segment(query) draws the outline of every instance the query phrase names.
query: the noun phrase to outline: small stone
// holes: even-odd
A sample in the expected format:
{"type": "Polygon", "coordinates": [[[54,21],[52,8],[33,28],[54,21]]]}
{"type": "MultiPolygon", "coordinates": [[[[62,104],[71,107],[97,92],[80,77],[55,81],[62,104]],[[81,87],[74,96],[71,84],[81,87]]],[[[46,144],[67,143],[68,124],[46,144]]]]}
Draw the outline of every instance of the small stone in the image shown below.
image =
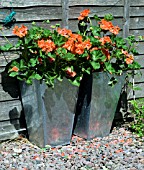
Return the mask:
{"type": "Polygon", "coordinates": [[[22,153],[22,149],[13,148],[13,150],[14,152],[19,154],[22,153]]]}

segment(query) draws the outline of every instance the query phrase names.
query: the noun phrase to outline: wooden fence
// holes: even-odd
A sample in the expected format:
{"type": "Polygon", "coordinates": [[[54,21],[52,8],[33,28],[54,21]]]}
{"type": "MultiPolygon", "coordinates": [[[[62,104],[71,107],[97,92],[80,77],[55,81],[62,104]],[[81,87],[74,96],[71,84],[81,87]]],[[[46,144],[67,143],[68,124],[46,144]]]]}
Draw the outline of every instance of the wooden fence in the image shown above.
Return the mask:
{"type": "MultiPolygon", "coordinates": [[[[89,8],[91,11],[91,17],[95,13],[101,17],[108,13],[113,14],[115,18],[114,23],[122,28],[121,34],[126,38],[129,34],[133,34],[137,36],[144,35],[144,0],[44,0],[32,0],[34,1],[26,0],[1,0],[0,13],[0,19],[3,20],[10,13],[10,9],[12,6],[16,13],[15,17],[16,21],[16,25],[20,26],[22,23],[30,28],[33,21],[37,22],[37,25],[47,27],[47,26],[43,21],[49,19],[52,25],[58,23],[67,28],[71,28],[74,33],[78,30],[77,23],[78,23],[77,19],[81,10],[89,8]]],[[[14,79],[9,79],[4,71],[7,63],[18,56],[12,52],[5,52],[0,54],[0,140],[3,140],[13,138],[17,136],[19,131],[20,132],[25,130],[24,116],[22,109],[22,104],[20,99],[19,94],[18,82],[14,79]]],[[[137,61],[141,62],[141,76],[135,75],[135,85],[141,88],[141,91],[135,91],[136,98],[144,97],[144,52],[143,48],[144,46],[144,42],[140,41],[138,45],[138,49],[139,55],[136,56],[137,61]]],[[[4,29],[0,34],[0,39],[1,45],[5,44],[6,40],[3,35],[5,35],[9,41],[14,43],[17,39],[12,33],[13,26],[8,29],[4,29]]],[[[128,89],[128,99],[133,99],[133,91],[128,89]]],[[[2,26],[2,20],[0,23],[2,26]]]]}

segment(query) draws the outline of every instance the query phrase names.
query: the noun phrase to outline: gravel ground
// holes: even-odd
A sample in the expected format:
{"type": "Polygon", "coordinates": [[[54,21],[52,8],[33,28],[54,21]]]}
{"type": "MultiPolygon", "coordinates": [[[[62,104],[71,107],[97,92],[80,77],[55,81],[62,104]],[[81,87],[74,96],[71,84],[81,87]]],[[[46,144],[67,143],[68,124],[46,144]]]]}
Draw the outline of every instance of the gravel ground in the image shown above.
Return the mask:
{"type": "Polygon", "coordinates": [[[144,138],[139,138],[135,135],[128,131],[124,127],[120,128],[114,128],[110,135],[106,137],[100,138],[96,138],[90,141],[86,141],[76,136],[73,136],[70,145],[52,148],[53,147],[48,146],[45,148],[39,148],[33,144],[29,142],[26,138],[21,137],[17,139],[11,141],[7,141],[0,144],[0,170],[144,170],[144,138]]]}

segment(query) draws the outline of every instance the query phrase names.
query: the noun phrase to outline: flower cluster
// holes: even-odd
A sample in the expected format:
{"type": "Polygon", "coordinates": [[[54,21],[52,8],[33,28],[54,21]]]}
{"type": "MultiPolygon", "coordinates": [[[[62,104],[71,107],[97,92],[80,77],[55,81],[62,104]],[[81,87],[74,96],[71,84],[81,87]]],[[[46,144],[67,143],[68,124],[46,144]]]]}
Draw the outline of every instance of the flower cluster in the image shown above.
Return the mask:
{"type": "Polygon", "coordinates": [[[90,11],[91,10],[87,9],[85,10],[84,10],[81,12],[79,18],[78,16],[78,20],[84,20],[85,18],[86,17],[87,17],[90,12],[90,11]]]}
{"type": "Polygon", "coordinates": [[[81,12],[79,18],[78,16],[79,22],[79,28],[83,37],[87,37],[90,39],[91,47],[89,51],[89,61],[91,64],[93,70],[96,71],[107,71],[110,73],[116,75],[114,74],[120,75],[125,71],[131,69],[139,69],[140,65],[134,60],[134,55],[138,53],[137,52],[135,48],[135,45],[136,41],[134,36],[132,35],[128,37],[125,39],[119,36],[120,27],[118,26],[114,26],[112,22],[113,18],[114,17],[110,14],[105,15],[103,19],[100,18],[96,15],[94,15],[94,19],[96,24],[94,25],[88,15],[90,11],[91,10],[83,10],[85,11],[81,12]]]}
{"type": "Polygon", "coordinates": [[[20,37],[20,38],[24,37],[27,33],[27,27],[23,25],[19,28],[20,27],[16,26],[15,27],[13,30],[13,34],[14,34],[20,37]]]}
{"type": "Polygon", "coordinates": [[[56,47],[53,41],[49,39],[46,40],[46,42],[43,38],[42,40],[38,40],[38,48],[39,46],[42,50],[43,51],[47,53],[53,51],[56,47]]]}
{"type": "Polygon", "coordinates": [[[119,33],[120,29],[118,26],[114,26],[111,21],[108,21],[104,19],[102,19],[99,23],[101,29],[104,30],[109,31],[114,34],[117,35],[119,33]]]}
{"type": "MultiPolygon", "coordinates": [[[[65,28],[61,28],[57,25],[50,29],[39,27],[34,24],[32,28],[30,29],[23,25],[20,27],[16,26],[13,30],[13,34],[17,35],[19,39],[17,43],[14,47],[14,49],[20,49],[20,57],[12,61],[9,65],[9,76],[16,77],[21,80],[25,80],[27,83],[31,84],[33,79],[44,80],[50,86],[54,86],[54,79],[62,80],[64,77],[68,78],[71,83],[75,85],[79,85],[82,78],[84,74],[90,74],[97,71],[106,71],[114,75],[121,75],[125,71],[131,69],[137,69],[141,66],[134,60],[134,56],[137,52],[135,48],[135,36],[130,36],[124,39],[118,35],[120,30],[119,26],[114,26],[112,22],[113,16],[109,14],[102,19],[95,15],[93,16],[95,23],[90,20],[92,19],[88,16],[91,10],[87,9],[80,13],[78,26],[79,30],[79,33],[74,33],[70,30],[65,28]]],[[[11,47],[4,49],[10,49],[11,47]]]]}

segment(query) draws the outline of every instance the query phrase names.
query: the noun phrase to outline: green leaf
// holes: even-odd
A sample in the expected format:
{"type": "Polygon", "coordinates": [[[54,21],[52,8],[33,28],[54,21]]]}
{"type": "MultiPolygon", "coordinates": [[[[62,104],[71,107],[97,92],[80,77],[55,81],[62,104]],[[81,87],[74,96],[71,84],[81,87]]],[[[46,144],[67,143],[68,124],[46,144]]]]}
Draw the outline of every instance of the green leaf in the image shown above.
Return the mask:
{"type": "Polygon", "coordinates": [[[140,69],[141,67],[141,65],[137,62],[134,61],[132,64],[128,64],[128,68],[131,69],[140,69]]]}
{"type": "Polygon", "coordinates": [[[112,21],[114,18],[112,14],[106,14],[104,17],[104,19],[108,21],[112,21]]]}
{"type": "Polygon", "coordinates": [[[100,36],[101,28],[97,26],[93,26],[92,28],[92,32],[94,36],[100,36]]]}
{"type": "Polygon", "coordinates": [[[100,63],[94,62],[96,61],[92,61],[90,62],[94,70],[96,70],[100,68],[100,63]]]}
{"type": "Polygon", "coordinates": [[[33,58],[31,58],[29,62],[32,67],[35,67],[37,63],[37,59],[33,58]]]}
{"type": "Polygon", "coordinates": [[[73,82],[70,78],[69,81],[70,81],[72,85],[77,86],[79,87],[80,85],[80,81],[75,79],[73,82]]]}
{"type": "Polygon", "coordinates": [[[92,56],[92,60],[94,61],[101,60],[101,58],[103,55],[101,51],[99,50],[95,50],[91,52],[92,56]]]}
{"type": "Polygon", "coordinates": [[[28,84],[32,84],[32,79],[30,78],[26,80],[27,85],[28,84]]]}
{"type": "Polygon", "coordinates": [[[46,23],[49,24],[50,22],[50,20],[46,20],[46,23]]]}
{"type": "Polygon", "coordinates": [[[15,77],[20,73],[16,72],[12,72],[8,75],[11,77],[15,77]]]}
{"type": "Polygon", "coordinates": [[[32,25],[36,25],[36,21],[35,23],[33,20],[32,25]]]}
{"type": "Polygon", "coordinates": [[[107,62],[105,62],[105,64],[106,70],[110,73],[115,73],[115,69],[113,68],[111,63],[107,62]]]}
{"type": "Polygon", "coordinates": [[[19,64],[20,69],[27,68],[27,67],[24,60],[22,58],[20,61],[20,66],[19,64]]]}
{"type": "Polygon", "coordinates": [[[91,72],[91,68],[90,67],[86,69],[84,68],[82,68],[82,71],[87,73],[88,74],[92,73],[91,72]]]}
{"type": "Polygon", "coordinates": [[[76,60],[75,55],[71,53],[67,53],[66,55],[61,55],[62,58],[68,61],[75,60],[76,60]]]}
{"type": "Polygon", "coordinates": [[[41,80],[42,78],[39,74],[35,74],[34,78],[38,80],[41,80]]]}
{"type": "Polygon", "coordinates": [[[64,48],[59,48],[58,47],[57,52],[63,59],[63,55],[67,54],[67,50],[64,48]]]}
{"type": "Polygon", "coordinates": [[[95,13],[94,18],[96,21],[100,21],[100,17],[99,19],[98,14],[97,16],[95,13]]]}
{"type": "Polygon", "coordinates": [[[14,46],[11,44],[7,44],[3,46],[0,46],[0,50],[4,51],[8,51],[14,46]]]}

